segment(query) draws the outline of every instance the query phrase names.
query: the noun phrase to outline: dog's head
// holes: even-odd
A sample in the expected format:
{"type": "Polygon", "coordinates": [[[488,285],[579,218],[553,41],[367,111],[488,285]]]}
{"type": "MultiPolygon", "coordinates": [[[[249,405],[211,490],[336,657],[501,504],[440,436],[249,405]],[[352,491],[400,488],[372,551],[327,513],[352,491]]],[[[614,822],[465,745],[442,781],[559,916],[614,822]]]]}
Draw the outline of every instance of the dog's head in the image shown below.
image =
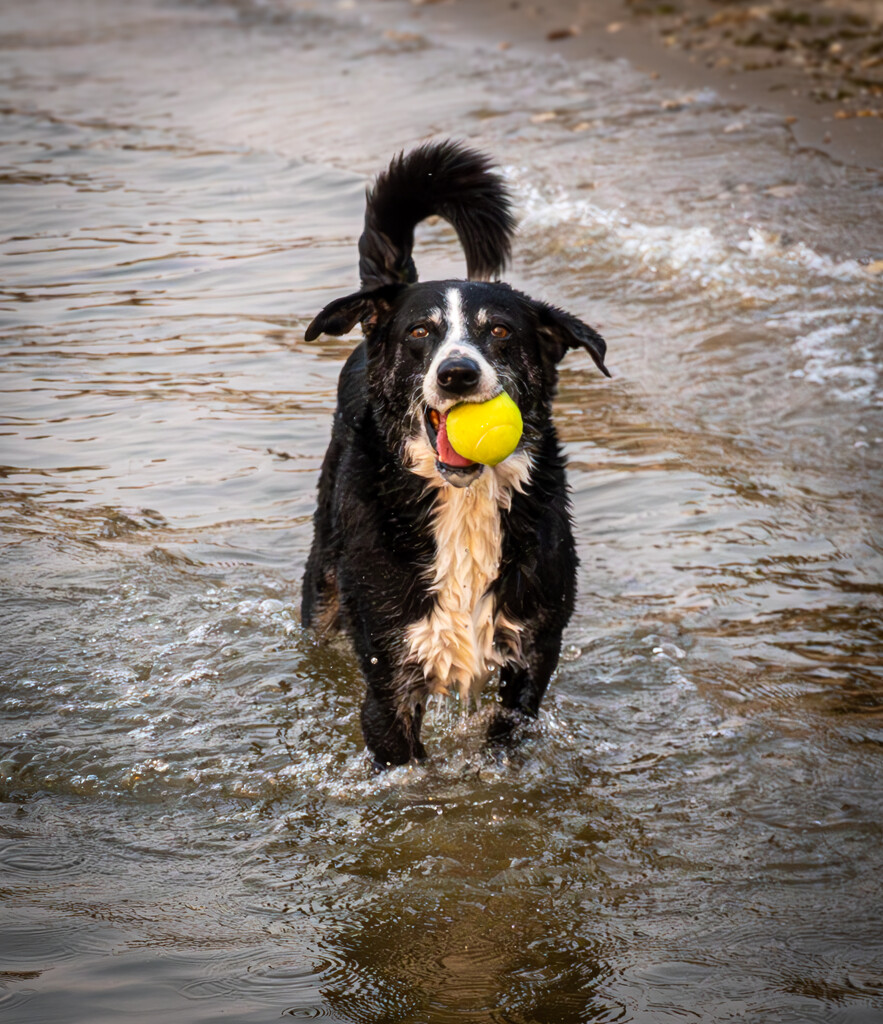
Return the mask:
{"type": "Polygon", "coordinates": [[[447,441],[445,422],[448,410],[460,402],[485,402],[505,390],[520,408],[525,428],[521,446],[528,454],[549,423],[550,407],[557,383],[557,364],[570,349],[585,348],[603,374],[610,376],[603,362],[607,346],[599,334],[574,316],[497,282],[444,281],[386,286],[345,296],[327,305],[308,327],[305,336],[309,342],[323,333],[337,335],[348,333],[359,321],[365,333],[368,358],[368,400],[376,422],[390,449],[404,456],[410,444],[425,442],[435,456],[435,468],[446,481],[458,487],[470,485],[485,468],[458,455],[447,441]]]}

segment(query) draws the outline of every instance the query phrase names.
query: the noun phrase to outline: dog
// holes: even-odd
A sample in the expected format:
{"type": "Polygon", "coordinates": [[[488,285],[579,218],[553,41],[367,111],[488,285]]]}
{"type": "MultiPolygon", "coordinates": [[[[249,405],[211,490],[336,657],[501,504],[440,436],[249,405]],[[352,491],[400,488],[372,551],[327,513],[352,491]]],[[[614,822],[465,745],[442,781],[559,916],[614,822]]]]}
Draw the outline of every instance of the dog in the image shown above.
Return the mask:
{"type": "Polygon", "coordinates": [[[427,698],[455,690],[469,707],[493,674],[499,672],[499,699],[487,733],[492,746],[513,742],[525,721],[535,717],[559,657],[562,633],[574,608],[577,563],[563,457],[551,416],[559,362],[570,349],[585,349],[605,376],[606,342],[592,327],[566,312],[497,281],[509,258],[515,225],[510,194],[486,156],[451,140],[397,155],[368,191],[364,230],[359,241],[360,290],[329,303],[306,328],[305,340],[348,334],[360,322],[364,337],[342,367],[331,439],[321,471],[313,539],[303,581],[302,623],[321,634],[340,629],[351,638],[366,682],[360,726],[377,770],[427,758],[420,734],[427,698]],[[487,401],[504,391],[516,402],[523,420],[523,435],[514,453],[494,467],[457,455],[447,437],[446,415],[458,403],[487,401]],[[412,255],[415,225],[432,215],[446,219],[456,230],[466,258],[467,279],[419,283],[412,255]]]}

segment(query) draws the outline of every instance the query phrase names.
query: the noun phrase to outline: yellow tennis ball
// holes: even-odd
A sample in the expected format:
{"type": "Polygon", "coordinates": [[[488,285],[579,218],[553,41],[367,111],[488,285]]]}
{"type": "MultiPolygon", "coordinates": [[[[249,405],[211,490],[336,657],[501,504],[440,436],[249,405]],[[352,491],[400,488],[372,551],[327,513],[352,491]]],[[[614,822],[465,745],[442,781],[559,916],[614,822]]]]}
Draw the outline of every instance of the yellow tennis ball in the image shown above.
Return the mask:
{"type": "Polygon", "coordinates": [[[463,457],[485,465],[494,466],[508,457],[516,448],[523,432],[523,421],[518,407],[507,393],[503,392],[491,400],[481,403],[459,403],[448,412],[446,424],[448,439],[454,450],[463,457]]]}

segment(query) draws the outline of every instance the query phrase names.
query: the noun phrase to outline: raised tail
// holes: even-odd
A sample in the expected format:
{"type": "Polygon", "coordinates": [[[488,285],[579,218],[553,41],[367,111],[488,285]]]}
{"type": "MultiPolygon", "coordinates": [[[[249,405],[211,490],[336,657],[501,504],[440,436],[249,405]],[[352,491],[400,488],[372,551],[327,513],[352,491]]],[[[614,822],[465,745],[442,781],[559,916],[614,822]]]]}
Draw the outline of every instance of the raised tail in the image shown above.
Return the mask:
{"type": "Polygon", "coordinates": [[[442,216],[455,228],[465,253],[468,279],[486,280],[500,273],[509,258],[515,225],[509,192],[498,176],[491,172],[492,164],[488,157],[453,141],[429,143],[393,159],[388,169],[379,175],[372,189],[368,191],[364,230],[359,242],[359,268],[363,291],[394,283],[412,283],[418,279],[412,256],[415,226],[432,215],[442,216]]]}

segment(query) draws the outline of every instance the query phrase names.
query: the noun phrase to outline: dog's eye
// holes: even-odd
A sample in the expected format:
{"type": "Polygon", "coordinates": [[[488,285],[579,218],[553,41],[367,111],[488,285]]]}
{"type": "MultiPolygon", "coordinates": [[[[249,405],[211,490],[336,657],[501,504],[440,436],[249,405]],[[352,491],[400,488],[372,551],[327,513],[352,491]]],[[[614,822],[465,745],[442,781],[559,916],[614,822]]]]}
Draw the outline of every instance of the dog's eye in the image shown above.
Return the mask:
{"type": "Polygon", "coordinates": [[[429,329],[423,324],[418,324],[411,328],[409,332],[409,338],[417,340],[421,340],[427,338],[429,335],[429,329]]]}
{"type": "Polygon", "coordinates": [[[501,324],[496,324],[492,326],[490,333],[495,339],[504,340],[510,337],[511,332],[507,327],[501,324]]]}

